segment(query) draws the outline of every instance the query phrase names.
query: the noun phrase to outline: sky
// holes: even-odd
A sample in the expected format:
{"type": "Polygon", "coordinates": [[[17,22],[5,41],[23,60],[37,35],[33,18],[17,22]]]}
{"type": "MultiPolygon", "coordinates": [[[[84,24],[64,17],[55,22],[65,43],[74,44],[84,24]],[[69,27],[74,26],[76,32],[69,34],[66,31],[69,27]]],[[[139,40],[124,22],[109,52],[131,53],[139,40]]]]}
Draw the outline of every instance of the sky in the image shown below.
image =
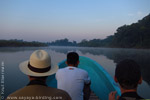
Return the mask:
{"type": "Polygon", "coordinates": [[[124,25],[129,25],[136,22],[144,17],[150,13],[150,0],[0,0],[0,39],[22,39],[26,41],[32,41],[49,42],[61,39],[67,38],[71,41],[75,40],[75,41],[79,42],[84,39],[88,40],[95,39],[103,39],[115,33],[117,28],[124,25]]]}

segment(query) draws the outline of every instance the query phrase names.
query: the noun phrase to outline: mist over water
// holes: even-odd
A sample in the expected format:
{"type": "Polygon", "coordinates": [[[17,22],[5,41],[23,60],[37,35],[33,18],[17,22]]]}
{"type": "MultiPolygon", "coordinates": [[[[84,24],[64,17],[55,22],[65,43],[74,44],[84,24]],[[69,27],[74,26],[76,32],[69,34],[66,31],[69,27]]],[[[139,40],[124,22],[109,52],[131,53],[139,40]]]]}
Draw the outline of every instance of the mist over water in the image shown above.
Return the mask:
{"type": "Polygon", "coordinates": [[[0,62],[4,61],[5,73],[5,97],[9,94],[17,90],[18,89],[23,87],[27,85],[29,81],[28,82],[28,77],[21,72],[18,67],[21,62],[29,59],[30,56],[33,51],[38,49],[42,49],[46,50],[51,56],[53,65],[54,64],[56,64],[65,59],[66,59],[66,54],[71,51],[75,51],[76,52],[81,56],[85,56],[90,58],[96,61],[101,65],[102,65],[107,72],[113,77],[114,75],[115,67],[117,63],[124,59],[132,59],[134,60],[140,65],[142,73],[143,81],[143,82],[138,88],[138,92],[142,97],[146,98],[150,98],[150,94],[149,96],[150,90],[150,77],[149,79],[150,73],[150,60],[149,62],[150,56],[150,50],[134,49],[128,49],[108,48],[99,48],[79,47],[19,47],[15,48],[11,47],[8,47],[4,48],[0,48],[0,62]]]}

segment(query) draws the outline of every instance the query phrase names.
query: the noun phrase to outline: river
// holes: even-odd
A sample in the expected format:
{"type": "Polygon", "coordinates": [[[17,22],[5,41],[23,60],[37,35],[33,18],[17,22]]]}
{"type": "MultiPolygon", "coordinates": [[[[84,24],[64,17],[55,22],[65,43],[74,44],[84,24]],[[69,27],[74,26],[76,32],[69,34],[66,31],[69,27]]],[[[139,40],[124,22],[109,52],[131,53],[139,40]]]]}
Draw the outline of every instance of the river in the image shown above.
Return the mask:
{"type": "Polygon", "coordinates": [[[46,50],[51,56],[53,65],[54,64],[56,64],[61,61],[65,59],[68,52],[73,51],[77,52],[80,56],[85,56],[90,58],[96,61],[101,65],[102,65],[107,72],[113,77],[114,75],[115,68],[117,63],[122,60],[127,58],[135,60],[141,67],[142,75],[143,79],[143,83],[138,87],[138,92],[140,95],[141,96],[145,98],[150,98],[150,94],[149,96],[150,90],[150,50],[142,49],[129,49],[109,48],[101,48],[81,47],[5,47],[1,47],[0,50],[0,57],[1,69],[0,74],[1,72],[1,78],[3,73],[4,75],[4,87],[2,87],[1,88],[1,92],[5,92],[4,93],[5,98],[6,96],[16,90],[25,86],[28,82],[28,77],[21,72],[20,71],[18,67],[19,63],[21,63],[21,62],[29,59],[29,57],[33,51],[38,49],[42,49],[46,50]],[[2,72],[2,67],[4,67],[4,72],[2,72]],[[3,90],[2,88],[3,88],[5,89],[3,90]]]}

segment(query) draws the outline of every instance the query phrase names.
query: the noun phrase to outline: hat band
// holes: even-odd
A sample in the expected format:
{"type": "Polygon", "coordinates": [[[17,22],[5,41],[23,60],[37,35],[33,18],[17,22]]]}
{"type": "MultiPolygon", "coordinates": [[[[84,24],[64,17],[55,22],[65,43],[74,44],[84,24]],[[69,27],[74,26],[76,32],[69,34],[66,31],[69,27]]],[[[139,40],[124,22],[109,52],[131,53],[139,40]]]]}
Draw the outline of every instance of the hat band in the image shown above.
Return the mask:
{"type": "Polygon", "coordinates": [[[49,66],[45,68],[36,68],[31,65],[30,66],[30,62],[28,63],[28,67],[31,71],[35,72],[42,73],[48,72],[51,68],[51,66],[49,66]]]}

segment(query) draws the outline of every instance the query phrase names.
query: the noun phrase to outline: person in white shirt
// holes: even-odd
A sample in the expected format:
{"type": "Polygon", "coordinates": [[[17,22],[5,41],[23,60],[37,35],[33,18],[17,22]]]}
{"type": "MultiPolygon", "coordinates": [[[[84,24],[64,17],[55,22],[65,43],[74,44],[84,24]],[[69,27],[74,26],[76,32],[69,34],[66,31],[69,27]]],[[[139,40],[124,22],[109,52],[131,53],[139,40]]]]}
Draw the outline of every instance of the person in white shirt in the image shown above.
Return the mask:
{"type": "Polygon", "coordinates": [[[66,63],[68,66],[68,67],[60,69],[56,72],[57,88],[60,89],[64,90],[71,96],[72,100],[88,100],[90,95],[90,86],[91,82],[87,72],[85,70],[78,68],[77,67],[79,63],[79,55],[75,52],[71,52],[67,54],[67,59],[66,63]],[[84,93],[83,91],[84,89],[84,93]]]}

